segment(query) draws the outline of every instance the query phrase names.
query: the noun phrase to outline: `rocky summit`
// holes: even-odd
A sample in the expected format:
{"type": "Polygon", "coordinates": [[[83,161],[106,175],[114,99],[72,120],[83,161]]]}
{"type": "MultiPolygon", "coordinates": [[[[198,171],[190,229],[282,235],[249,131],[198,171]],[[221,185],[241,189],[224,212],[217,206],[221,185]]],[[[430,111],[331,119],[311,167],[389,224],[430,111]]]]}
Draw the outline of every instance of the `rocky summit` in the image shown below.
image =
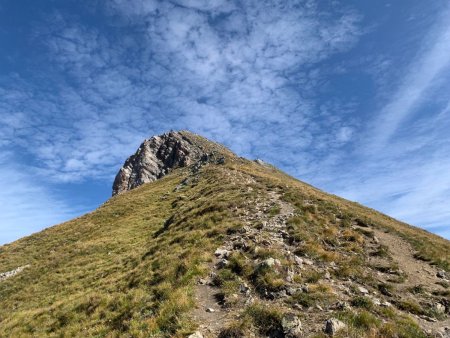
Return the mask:
{"type": "Polygon", "coordinates": [[[125,191],[130,190],[145,183],[152,182],[164,176],[174,169],[188,166],[195,162],[200,160],[207,161],[217,153],[218,146],[212,143],[206,144],[197,136],[187,131],[182,131],[178,132],[172,131],[159,136],[154,136],[142,143],[136,153],[128,158],[116,176],[113,186],[113,195],[119,194],[125,191]]]}
{"type": "Polygon", "coordinates": [[[394,338],[425,337],[450,337],[450,245],[449,241],[360,205],[326,193],[293,178],[261,160],[251,161],[237,156],[224,147],[188,131],[173,131],[144,141],[135,154],[129,157],[116,176],[113,187],[113,197],[93,212],[0,247],[0,337],[188,337],[192,338],[229,337],[390,337],[394,338]]]}

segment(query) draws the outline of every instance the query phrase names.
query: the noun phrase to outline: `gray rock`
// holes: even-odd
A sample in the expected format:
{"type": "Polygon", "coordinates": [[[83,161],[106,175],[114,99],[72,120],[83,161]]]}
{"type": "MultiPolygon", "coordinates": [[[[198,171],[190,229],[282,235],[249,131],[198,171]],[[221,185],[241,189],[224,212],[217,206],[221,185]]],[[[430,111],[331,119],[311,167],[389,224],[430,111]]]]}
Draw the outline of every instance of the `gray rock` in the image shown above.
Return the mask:
{"type": "Polygon", "coordinates": [[[372,301],[374,305],[379,306],[381,305],[381,301],[377,298],[372,298],[372,301]]]}
{"type": "Polygon", "coordinates": [[[338,332],[346,328],[346,324],[337,319],[333,318],[331,318],[325,322],[324,331],[324,332],[333,336],[334,335],[338,332]]]}
{"type": "Polygon", "coordinates": [[[280,290],[282,291],[274,292],[270,292],[268,296],[268,298],[273,300],[278,299],[284,298],[287,297],[287,293],[286,290],[280,290]]]}
{"type": "Polygon", "coordinates": [[[368,294],[369,292],[366,288],[359,286],[358,289],[359,292],[363,294],[368,294]]]}
{"type": "Polygon", "coordinates": [[[269,267],[280,266],[281,264],[281,262],[277,259],[271,258],[267,258],[267,259],[260,263],[260,266],[264,267],[269,267]]]}
{"type": "Polygon", "coordinates": [[[303,259],[303,263],[307,265],[314,265],[314,262],[312,260],[308,259],[303,259]]]}
{"type": "Polygon", "coordinates": [[[294,279],[295,274],[293,270],[289,269],[287,271],[286,281],[290,283],[291,283],[295,280],[294,279]]]}
{"type": "Polygon", "coordinates": [[[303,259],[297,256],[294,256],[294,260],[295,262],[298,266],[302,266],[303,264],[303,259]]]}
{"type": "Polygon", "coordinates": [[[212,308],[208,308],[207,307],[206,312],[211,313],[215,312],[216,311],[212,308]]]}
{"type": "Polygon", "coordinates": [[[162,135],[153,137],[144,141],[134,155],[130,156],[119,171],[114,181],[112,195],[119,194],[137,187],[145,183],[152,182],[168,174],[172,169],[184,167],[206,161],[212,161],[213,157],[206,153],[203,147],[193,142],[194,138],[194,134],[186,131],[176,132],[172,131],[162,135]]]}
{"type": "Polygon", "coordinates": [[[302,329],[302,325],[300,320],[295,314],[291,313],[288,313],[283,316],[281,325],[282,323],[283,332],[287,338],[294,338],[301,337],[302,329]]]}
{"type": "Polygon", "coordinates": [[[348,310],[352,307],[348,303],[344,301],[341,301],[337,303],[334,306],[334,308],[341,311],[348,310]]]}
{"type": "Polygon", "coordinates": [[[450,327],[443,327],[439,329],[438,330],[436,337],[445,338],[450,338],[450,327]]]}
{"type": "Polygon", "coordinates": [[[224,268],[225,267],[228,265],[228,260],[224,259],[222,259],[218,261],[216,265],[217,268],[220,269],[224,268]]]}
{"type": "Polygon", "coordinates": [[[250,289],[246,283],[242,283],[241,285],[240,283],[239,289],[241,293],[248,294],[250,291],[250,289]]]}
{"type": "Polygon", "coordinates": [[[446,310],[445,306],[444,305],[440,303],[436,303],[434,307],[435,311],[440,314],[444,314],[446,310]]]}
{"type": "Polygon", "coordinates": [[[204,336],[198,331],[197,331],[192,334],[187,337],[189,338],[204,338],[204,336]]]}
{"type": "Polygon", "coordinates": [[[204,279],[205,278],[200,278],[199,280],[198,278],[197,284],[200,285],[207,285],[209,284],[208,280],[204,279]]]}
{"type": "Polygon", "coordinates": [[[215,256],[221,258],[228,258],[229,254],[230,256],[230,251],[227,250],[222,248],[218,248],[215,252],[215,256]]]}
{"type": "Polygon", "coordinates": [[[287,295],[290,295],[291,296],[295,294],[296,293],[298,289],[295,288],[291,286],[287,286],[289,287],[286,287],[286,291],[287,295]]]}
{"type": "Polygon", "coordinates": [[[303,310],[303,308],[300,304],[296,303],[293,305],[293,308],[301,311],[303,310]]]}
{"type": "Polygon", "coordinates": [[[24,265],[26,266],[22,266],[7,272],[0,273],[0,282],[7,279],[12,277],[18,274],[24,270],[24,269],[29,267],[31,265],[24,265]]]}
{"type": "Polygon", "coordinates": [[[445,279],[446,277],[445,271],[438,271],[436,275],[438,278],[445,279]]]}
{"type": "Polygon", "coordinates": [[[262,166],[269,166],[268,163],[267,163],[264,161],[260,159],[255,159],[254,162],[262,166]]]}

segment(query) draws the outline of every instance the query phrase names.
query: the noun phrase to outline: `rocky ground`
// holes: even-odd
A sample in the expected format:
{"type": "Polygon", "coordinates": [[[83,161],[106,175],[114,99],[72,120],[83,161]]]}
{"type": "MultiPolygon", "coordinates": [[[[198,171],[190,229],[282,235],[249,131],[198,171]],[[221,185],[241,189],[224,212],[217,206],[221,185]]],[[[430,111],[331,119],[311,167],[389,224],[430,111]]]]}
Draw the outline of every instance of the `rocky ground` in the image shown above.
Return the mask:
{"type": "Polygon", "coordinates": [[[339,268],[334,261],[320,262],[306,256],[296,254],[297,246],[289,235],[288,222],[295,214],[295,209],[290,203],[284,202],[278,193],[270,192],[267,197],[253,202],[257,212],[250,212],[241,216],[242,221],[246,224],[240,232],[229,236],[215,252],[215,257],[208,277],[199,279],[195,291],[197,307],[192,314],[192,319],[200,324],[197,332],[189,337],[193,338],[204,337],[241,337],[240,333],[234,333],[226,328],[242,318],[242,312],[245,307],[256,303],[269,308],[281,308],[284,313],[279,331],[263,334],[254,331],[248,332],[244,336],[307,337],[319,335],[343,335],[350,334],[346,324],[338,318],[340,312],[376,307],[382,309],[398,311],[414,318],[430,337],[450,337],[449,303],[447,288],[449,282],[445,273],[437,268],[414,257],[414,251],[408,243],[397,236],[358,222],[353,222],[352,229],[366,235],[366,239],[363,243],[365,251],[370,252],[366,262],[366,273],[376,279],[368,285],[362,284],[350,278],[339,279],[334,277],[339,268]],[[281,285],[272,291],[260,286],[257,281],[241,278],[238,288],[239,292],[225,292],[218,278],[222,270],[230,266],[237,255],[244,258],[250,266],[274,272],[281,280],[276,281],[281,285]],[[432,309],[433,316],[415,307],[425,303],[432,309]],[[329,301],[320,302],[310,301],[310,298],[319,297],[318,292],[329,301]],[[258,251],[264,253],[258,257],[258,251]],[[390,288],[395,283],[395,289],[390,288]]]}

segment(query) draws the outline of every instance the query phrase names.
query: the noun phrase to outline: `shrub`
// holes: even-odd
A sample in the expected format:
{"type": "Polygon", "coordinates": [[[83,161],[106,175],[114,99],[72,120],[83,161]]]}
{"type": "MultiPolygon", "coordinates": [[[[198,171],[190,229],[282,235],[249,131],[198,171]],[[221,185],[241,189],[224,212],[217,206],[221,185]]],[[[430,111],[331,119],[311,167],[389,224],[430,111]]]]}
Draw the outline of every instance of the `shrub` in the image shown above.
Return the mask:
{"type": "Polygon", "coordinates": [[[371,299],[367,297],[363,297],[360,296],[353,298],[351,302],[351,305],[355,307],[362,308],[369,310],[373,308],[374,305],[371,299]]]}
{"type": "Polygon", "coordinates": [[[282,316],[282,312],[277,308],[273,306],[268,307],[262,304],[254,304],[246,308],[245,315],[249,316],[254,324],[258,329],[261,334],[270,336],[281,333],[283,331],[281,326],[282,316]]]}

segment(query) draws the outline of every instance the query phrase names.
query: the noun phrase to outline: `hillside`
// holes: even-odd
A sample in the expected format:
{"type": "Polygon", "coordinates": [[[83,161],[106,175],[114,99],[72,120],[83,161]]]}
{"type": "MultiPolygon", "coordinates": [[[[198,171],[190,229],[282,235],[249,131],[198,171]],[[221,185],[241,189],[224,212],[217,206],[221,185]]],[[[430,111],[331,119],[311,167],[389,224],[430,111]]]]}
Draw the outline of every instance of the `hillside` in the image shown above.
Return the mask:
{"type": "Polygon", "coordinates": [[[328,337],[450,337],[450,241],[400,222],[366,207],[323,192],[293,178],[261,161],[251,161],[236,156],[221,146],[189,132],[178,132],[158,143],[159,151],[145,157],[151,162],[140,160],[143,147],[127,161],[116,179],[114,196],[94,212],[0,247],[0,337],[328,337]],[[180,161],[172,156],[180,151],[188,157],[180,161]]]}

